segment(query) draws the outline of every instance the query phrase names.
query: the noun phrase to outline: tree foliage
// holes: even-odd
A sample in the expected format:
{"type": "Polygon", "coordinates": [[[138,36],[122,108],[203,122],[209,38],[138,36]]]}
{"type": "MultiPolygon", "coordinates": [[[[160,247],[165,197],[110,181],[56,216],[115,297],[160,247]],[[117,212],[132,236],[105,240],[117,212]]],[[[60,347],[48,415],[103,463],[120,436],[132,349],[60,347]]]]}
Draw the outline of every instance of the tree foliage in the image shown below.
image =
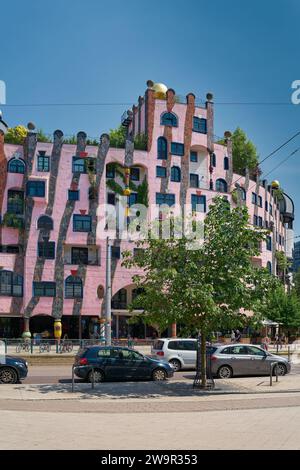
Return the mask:
{"type": "Polygon", "coordinates": [[[5,135],[5,143],[11,144],[22,145],[27,135],[27,130],[25,126],[21,125],[17,125],[17,126],[8,129],[7,133],[5,135]]]}
{"type": "MultiPolygon", "coordinates": [[[[264,269],[254,268],[251,257],[259,255],[258,248],[259,242],[267,237],[263,229],[250,227],[248,223],[248,212],[246,206],[231,209],[227,201],[218,197],[214,201],[204,222],[204,241],[195,249],[191,249],[190,239],[186,236],[180,238],[172,237],[167,239],[153,238],[138,242],[138,246],[144,247],[134,257],[128,252],[124,253],[124,266],[143,268],[143,274],[134,276],[133,280],[143,292],[133,301],[144,307],[144,322],[159,324],[162,330],[174,322],[182,323],[191,331],[201,331],[203,346],[206,335],[219,328],[227,328],[242,324],[247,318],[239,312],[243,309],[258,312],[274,282],[274,278],[264,269]]],[[[202,375],[205,373],[205,349],[202,353],[202,375]]],[[[204,376],[201,383],[205,383],[204,376]]]]}
{"type": "Polygon", "coordinates": [[[232,146],[233,168],[234,172],[240,174],[244,174],[246,168],[252,170],[256,168],[258,164],[258,156],[256,148],[252,141],[248,140],[246,133],[242,129],[238,127],[232,135],[232,146]]]}
{"type": "Polygon", "coordinates": [[[266,318],[277,322],[282,324],[285,329],[298,328],[300,327],[300,300],[295,290],[289,293],[285,291],[284,285],[280,284],[269,294],[267,301],[263,307],[262,312],[266,318]]]}

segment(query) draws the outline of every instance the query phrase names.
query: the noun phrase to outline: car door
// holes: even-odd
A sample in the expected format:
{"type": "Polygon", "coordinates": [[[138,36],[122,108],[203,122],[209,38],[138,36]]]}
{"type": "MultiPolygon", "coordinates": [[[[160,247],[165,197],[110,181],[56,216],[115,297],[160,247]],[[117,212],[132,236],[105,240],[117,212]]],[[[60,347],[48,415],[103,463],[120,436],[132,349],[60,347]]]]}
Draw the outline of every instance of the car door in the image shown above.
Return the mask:
{"type": "Polygon", "coordinates": [[[182,360],[184,364],[185,367],[190,368],[194,368],[196,365],[196,359],[197,341],[195,340],[178,340],[177,343],[178,351],[178,355],[182,360]]]}
{"type": "Polygon", "coordinates": [[[146,357],[135,351],[130,351],[131,358],[132,364],[132,368],[133,378],[140,379],[145,379],[150,377],[151,375],[151,365],[149,361],[146,357]]]}
{"type": "Polygon", "coordinates": [[[254,367],[255,367],[253,362],[249,356],[249,352],[246,346],[242,344],[240,345],[232,346],[230,349],[230,364],[232,368],[234,375],[250,375],[254,374],[254,367]]]}
{"type": "Polygon", "coordinates": [[[109,377],[116,379],[127,379],[134,378],[136,373],[137,364],[135,360],[133,360],[132,351],[128,349],[124,349],[118,348],[120,349],[114,349],[110,351],[112,352],[111,357],[109,371],[109,377]]]}
{"type": "Polygon", "coordinates": [[[255,346],[247,346],[248,351],[251,362],[250,364],[251,368],[251,375],[255,375],[268,374],[270,370],[269,371],[270,367],[268,363],[266,353],[261,349],[255,346]]]}

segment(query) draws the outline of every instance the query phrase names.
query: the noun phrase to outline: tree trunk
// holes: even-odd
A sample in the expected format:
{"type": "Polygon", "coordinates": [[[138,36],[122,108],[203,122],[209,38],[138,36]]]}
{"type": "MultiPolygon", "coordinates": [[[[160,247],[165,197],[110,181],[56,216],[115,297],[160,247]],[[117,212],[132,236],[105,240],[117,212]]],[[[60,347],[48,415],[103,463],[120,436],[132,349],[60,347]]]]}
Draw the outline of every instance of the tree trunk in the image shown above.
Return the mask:
{"type": "Polygon", "coordinates": [[[207,380],[206,371],[206,337],[204,329],[202,329],[201,332],[201,388],[206,388],[206,378],[207,380]]]}

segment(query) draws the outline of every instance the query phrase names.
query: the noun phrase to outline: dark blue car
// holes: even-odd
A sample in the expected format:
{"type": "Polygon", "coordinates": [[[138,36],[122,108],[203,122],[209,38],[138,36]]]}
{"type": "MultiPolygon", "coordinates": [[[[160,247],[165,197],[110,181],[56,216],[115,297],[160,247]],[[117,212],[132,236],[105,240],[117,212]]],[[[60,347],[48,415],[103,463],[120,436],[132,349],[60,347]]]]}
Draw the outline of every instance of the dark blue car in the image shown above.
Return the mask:
{"type": "Polygon", "coordinates": [[[95,382],[100,382],[104,380],[136,380],[134,379],[160,381],[172,377],[174,373],[173,369],[168,363],[145,356],[129,348],[93,346],[80,351],[75,358],[75,367],[74,371],[77,377],[91,382],[93,379],[93,374],[92,365],[94,370],[94,378],[95,382]]]}
{"type": "Polygon", "coordinates": [[[17,383],[22,379],[26,378],[28,373],[28,364],[23,358],[10,356],[6,355],[0,362],[0,384],[13,384],[17,383]]]}

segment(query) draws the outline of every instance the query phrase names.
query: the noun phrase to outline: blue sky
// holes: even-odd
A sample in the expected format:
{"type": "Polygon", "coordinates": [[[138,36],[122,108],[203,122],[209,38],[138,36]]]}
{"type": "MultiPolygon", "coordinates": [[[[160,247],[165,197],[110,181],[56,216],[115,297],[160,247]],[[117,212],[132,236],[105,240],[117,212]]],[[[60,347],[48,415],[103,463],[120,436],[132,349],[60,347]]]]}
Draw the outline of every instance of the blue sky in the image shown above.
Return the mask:
{"type": "MultiPolygon", "coordinates": [[[[224,130],[234,130],[239,124],[255,143],[262,158],[300,129],[300,105],[290,105],[291,82],[300,78],[299,23],[300,4],[295,0],[260,1],[216,0],[209,2],[202,0],[154,0],[150,2],[143,0],[59,0],[12,0],[1,5],[1,43],[0,80],[5,80],[7,88],[7,104],[58,103],[134,103],[139,95],[144,93],[147,79],[163,82],[180,94],[192,92],[203,99],[208,91],[212,91],[215,99],[216,134],[222,135],[224,130]],[[287,103],[287,105],[271,105],[221,104],[232,103],[257,102],[287,103]]],[[[120,116],[127,106],[120,104],[113,106],[75,107],[41,107],[1,106],[4,117],[10,126],[31,121],[50,134],[59,127],[67,135],[82,130],[95,137],[118,125],[120,116]]],[[[300,151],[267,178],[279,179],[284,189],[293,197],[299,216],[295,224],[295,233],[300,235],[299,182],[300,174],[300,151]]],[[[267,173],[300,145],[300,136],[261,166],[267,173]]]]}

